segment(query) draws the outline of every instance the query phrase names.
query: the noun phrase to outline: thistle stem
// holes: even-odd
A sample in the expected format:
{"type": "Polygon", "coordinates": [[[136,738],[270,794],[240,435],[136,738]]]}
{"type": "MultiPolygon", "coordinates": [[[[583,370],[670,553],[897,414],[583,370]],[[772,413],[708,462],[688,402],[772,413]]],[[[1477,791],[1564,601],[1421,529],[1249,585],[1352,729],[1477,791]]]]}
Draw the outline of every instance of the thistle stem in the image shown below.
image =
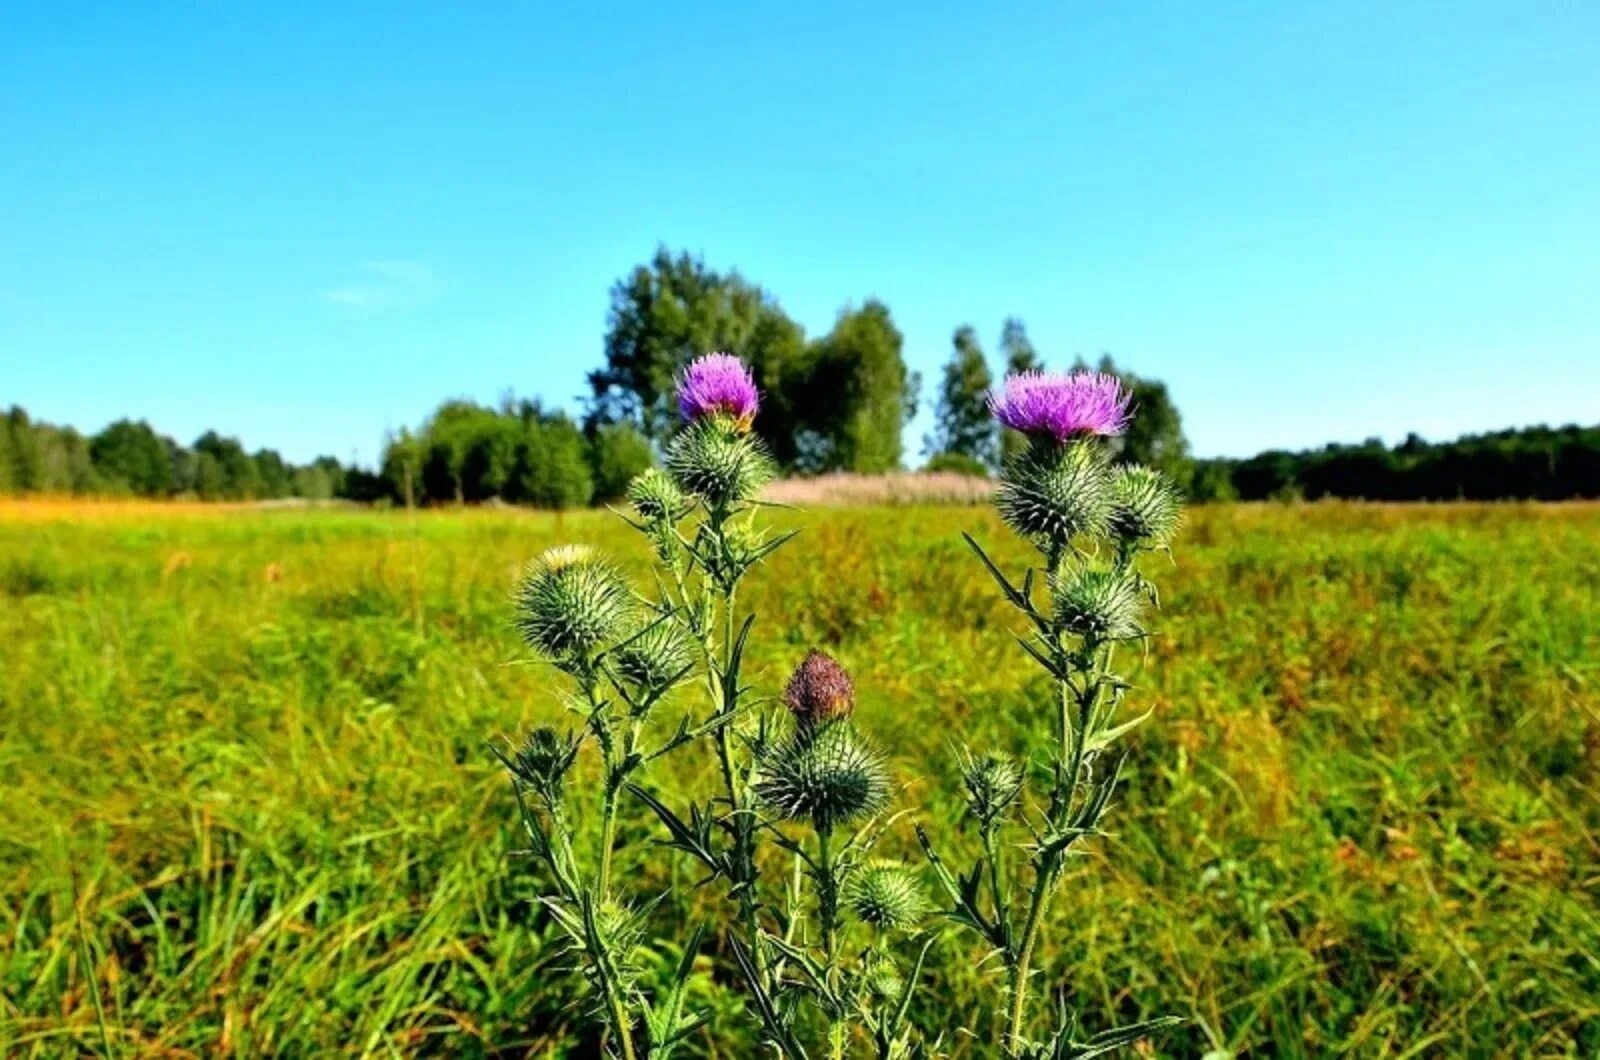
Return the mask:
{"type": "Polygon", "coordinates": [[[629,1023],[621,998],[612,990],[608,988],[607,992],[609,997],[613,1027],[621,1045],[624,1060],[635,1060],[636,1056],[629,1023]]]}
{"type": "Polygon", "coordinates": [[[603,801],[602,816],[602,840],[597,882],[599,893],[604,897],[608,897],[610,892],[610,873],[613,847],[615,842],[617,801],[615,789],[608,783],[603,801]]]}

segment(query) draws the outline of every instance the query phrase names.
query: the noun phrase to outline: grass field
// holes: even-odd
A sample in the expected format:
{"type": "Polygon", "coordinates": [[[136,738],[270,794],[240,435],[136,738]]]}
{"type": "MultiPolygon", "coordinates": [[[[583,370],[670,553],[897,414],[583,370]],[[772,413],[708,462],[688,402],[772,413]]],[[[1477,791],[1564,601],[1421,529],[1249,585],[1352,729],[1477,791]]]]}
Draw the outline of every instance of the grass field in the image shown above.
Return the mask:
{"type": "MultiPolygon", "coordinates": [[[[508,627],[508,588],[519,563],[553,542],[594,539],[642,574],[648,559],[639,540],[607,514],[285,512],[8,506],[0,521],[0,1056],[584,1055],[582,1018],[552,929],[528,904],[509,789],[484,744],[560,712],[549,671],[530,664],[508,627]]],[[[1170,1011],[1191,1020],[1147,1047],[1154,1056],[1600,1056],[1600,508],[1592,506],[1320,506],[1203,508],[1182,537],[1139,695],[1158,712],[1137,734],[1112,838],[1075,865],[1058,904],[1075,926],[1046,933],[1045,976],[1094,1027],[1170,1011]]],[[[833,650],[857,675],[861,724],[892,752],[906,805],[936,830],[960,805],[947,745],[969,737],[1018,748],[1047,727],[1043,683],[1007,635],[1008,618],[957,532],[968,528],[1014,564],[1024,555],[984,507],[820,510],[783,517],[805,532],[751,579],[759,682],[770,691],[811,644],[833,650]]],[[[934,951],[934,987],[913,1017],[927,1027],[971,1011],[983,975],[968,937],[951,930],[934,951]]],[[[714,1022],[700,1040],[708,1056],[748,1057],[735,973],[717,950],[695,985],[714,1022]]],[[[655,855],[629,878],[673,890],[660,915],[667,931],[718,902],[655,855]]],[[[702,790],[710,776],[696,751],[650,783],[666,791],[702,790]]],[[[986,1056],[981,1043],[955,1032],[955,1055],[986,1056]]],[[[653,828],[635,806],[626,829],[636,839],[653,828]]]]}

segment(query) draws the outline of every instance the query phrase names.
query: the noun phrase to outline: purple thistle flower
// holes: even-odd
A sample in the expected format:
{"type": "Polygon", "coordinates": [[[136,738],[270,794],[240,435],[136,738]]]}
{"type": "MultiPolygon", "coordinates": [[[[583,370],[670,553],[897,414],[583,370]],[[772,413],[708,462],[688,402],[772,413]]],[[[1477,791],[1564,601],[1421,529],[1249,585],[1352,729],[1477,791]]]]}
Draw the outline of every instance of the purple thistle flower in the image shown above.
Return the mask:
{"type": "Polygon", "coordinates": [[[749,430],[759,407],[759,394],[750,371],[736,356],[711,352],[692,361],[679,381],[677,394],[680,413],[686,421],[695,421],[714,415],[730,417],[740,430],[749,430]]]}
{"type": "Polygon", "coordinates": [[[1079,435],[1111,436],[1122,433],[1129,421],[1132,396],[1114,375],[1100,372],[1079,371],[1071,373],[1026,372],[1008,377],[1001,391],[991,392],[988,403],[992,414],[1003,424],[1030,436],[1049,436],[1060,442],[1079,435]]]}

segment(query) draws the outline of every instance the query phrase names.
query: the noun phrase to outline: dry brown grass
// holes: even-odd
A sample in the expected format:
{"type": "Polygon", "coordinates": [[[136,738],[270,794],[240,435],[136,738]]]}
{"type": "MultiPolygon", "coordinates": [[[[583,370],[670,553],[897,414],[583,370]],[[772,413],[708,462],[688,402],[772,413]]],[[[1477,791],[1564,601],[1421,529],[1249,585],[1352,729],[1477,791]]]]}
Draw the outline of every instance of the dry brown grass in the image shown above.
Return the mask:
{"type": "Polygon", "coordinates": [[[875,475],[839,473],[811,477],[798,477],[780,480],[766,490],[765,500],[801,506],[871,505],[973,505],[987,502],[994,491],[991,480],[948,472],[926,473],[900,473],[875,475]]]}

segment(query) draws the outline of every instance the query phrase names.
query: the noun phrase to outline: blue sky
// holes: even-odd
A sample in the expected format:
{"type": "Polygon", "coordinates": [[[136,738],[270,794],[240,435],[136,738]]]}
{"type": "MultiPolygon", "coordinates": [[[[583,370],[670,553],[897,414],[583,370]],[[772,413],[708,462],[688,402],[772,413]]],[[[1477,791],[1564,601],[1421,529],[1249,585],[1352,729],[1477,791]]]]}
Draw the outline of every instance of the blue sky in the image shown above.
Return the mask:
{"type": "MultiPolygon", "coordinates": [[[[0,401],[89,431],[129,414],[187,441],[212,425],[300,460],[322,452],[372,460],[386,430],[417,422],[443,397],[534,393],[576,409],[585,371],[600,360],[609,285],[664,242],[764,284],[812,334],[827,330],[841,305],[874,296],[887,301],[930,388],[957,324],[972,323],[992,348],[1005,315],[1021,315],[1048,361],[1104,352],[1171,385],[1199,454],[1246,454],[1262,448],[1600,418],[1600,4],[1499,3],[887,5],[781,4],[574,6],[459,4],[7,5],[0,15],[0,401]]],[[[914,456],[926,427],[926,411],[906,436],[914,456]]]]}

